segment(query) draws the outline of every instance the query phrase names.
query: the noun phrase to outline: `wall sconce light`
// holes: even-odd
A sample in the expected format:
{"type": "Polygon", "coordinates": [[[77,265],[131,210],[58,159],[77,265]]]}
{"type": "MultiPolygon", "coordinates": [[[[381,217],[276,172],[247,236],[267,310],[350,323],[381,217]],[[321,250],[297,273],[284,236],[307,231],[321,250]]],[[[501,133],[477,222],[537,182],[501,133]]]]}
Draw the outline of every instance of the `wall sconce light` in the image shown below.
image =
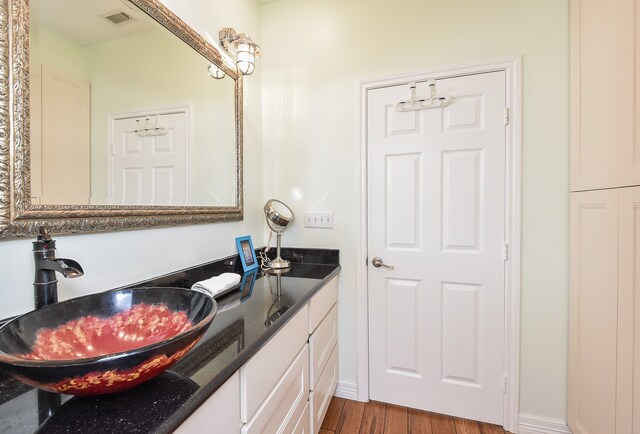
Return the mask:
{"type": "Polygon", "coordinates": [[[232,28],[228,27],[220,30],[219,35],[220,42],[222,46],[230,55],[235,51],[236,59],[236,66],[239,72],[244,75],[248,75],[252,74],[255,68],[255,61],[262,53],[260,48],[246,33],[238,33],[232,28]]]}

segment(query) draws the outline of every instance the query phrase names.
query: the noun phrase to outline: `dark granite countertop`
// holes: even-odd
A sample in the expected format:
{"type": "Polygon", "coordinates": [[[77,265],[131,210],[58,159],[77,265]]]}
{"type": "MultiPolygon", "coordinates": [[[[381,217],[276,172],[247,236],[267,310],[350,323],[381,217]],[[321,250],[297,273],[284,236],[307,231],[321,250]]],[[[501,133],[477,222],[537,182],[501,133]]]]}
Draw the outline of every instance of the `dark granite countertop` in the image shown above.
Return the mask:
{"type": "MultiPolygon", "coordinates": [[[[258,270],[246,273],[240,287],[218,298],[219,311],[210,327],[197,346],[167,372],[144,384],[125,392],[94,397],[74,397],[43,392],[19,382],[0,370],[0,433],[166,433],[174,430],[295,315],[315,293],[340,271],[338,250],[283,249],[282,257],[293,260],[292,269],[280,277],[264,275],[258,270]],[[278,281],[281,295],[277,295],[278,281]]],[[[242,273],[237,255],[138,283],[130,286],[168,286],[189,287],[195,282],[229,271],[242,273]]]]}

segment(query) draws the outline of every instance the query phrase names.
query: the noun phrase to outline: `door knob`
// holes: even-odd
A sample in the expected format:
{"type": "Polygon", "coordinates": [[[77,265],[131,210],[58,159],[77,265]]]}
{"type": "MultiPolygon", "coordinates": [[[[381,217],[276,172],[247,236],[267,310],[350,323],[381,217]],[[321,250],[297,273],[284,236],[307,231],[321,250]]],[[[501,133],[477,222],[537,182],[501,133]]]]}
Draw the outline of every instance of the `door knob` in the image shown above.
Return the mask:
{"type": "Polygon", "coordinates": [[[394,270],[395,268],[394,266],[386,265],[380,257],[374,257],[372,260],[372,265],[377,268],[382,267],[383,267],[390,270],[394,270]]]}

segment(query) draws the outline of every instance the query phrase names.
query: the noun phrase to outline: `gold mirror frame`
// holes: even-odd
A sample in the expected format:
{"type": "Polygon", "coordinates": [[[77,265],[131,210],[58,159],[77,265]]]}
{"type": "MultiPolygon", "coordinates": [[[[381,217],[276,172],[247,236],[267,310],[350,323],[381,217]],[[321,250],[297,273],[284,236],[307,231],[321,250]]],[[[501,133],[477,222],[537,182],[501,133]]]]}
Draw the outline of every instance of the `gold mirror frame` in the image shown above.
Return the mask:
{"type": "Polygon", "coordinates": [[[80,233],[137,229],[154,227],[243,220],[243,162],[242,158],[243,140],[243,93],[242,76],[224,62],[219,51],[157,0],[129,0],[147,14],[211,62],[219,66],[235,83],[236,163],[236,206],[222,207],[187,206],[179,207],[157,206],[71,205],[31,205],[30,169],[29,74],[29,11],[28,0],[0,0],[0,238],[13,238],[37,234],[39,226],[47,226],[51,233],[80,233]]]}

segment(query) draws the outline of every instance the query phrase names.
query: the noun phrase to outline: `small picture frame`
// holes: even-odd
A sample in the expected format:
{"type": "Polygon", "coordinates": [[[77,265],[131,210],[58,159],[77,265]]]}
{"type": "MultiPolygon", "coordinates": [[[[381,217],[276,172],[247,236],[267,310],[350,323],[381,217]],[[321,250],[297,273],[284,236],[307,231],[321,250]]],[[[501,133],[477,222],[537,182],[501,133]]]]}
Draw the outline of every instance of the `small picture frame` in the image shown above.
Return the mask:
{"type": "Polygon", "coordinates": [[[236,243],[238,252],[244,271],[252,270],[258,267],[258,262],[252,242],[251,237],[249,236],[244,236],[242,237],[236,237],[236,243]]]}
{"type": "Polygon", "coordinates": [[[251,297],[255,282],[257,280],[258,270],[256,269],[251,271],[244,274],[240,285],[241,291],[241,302],[251,297]]]}

